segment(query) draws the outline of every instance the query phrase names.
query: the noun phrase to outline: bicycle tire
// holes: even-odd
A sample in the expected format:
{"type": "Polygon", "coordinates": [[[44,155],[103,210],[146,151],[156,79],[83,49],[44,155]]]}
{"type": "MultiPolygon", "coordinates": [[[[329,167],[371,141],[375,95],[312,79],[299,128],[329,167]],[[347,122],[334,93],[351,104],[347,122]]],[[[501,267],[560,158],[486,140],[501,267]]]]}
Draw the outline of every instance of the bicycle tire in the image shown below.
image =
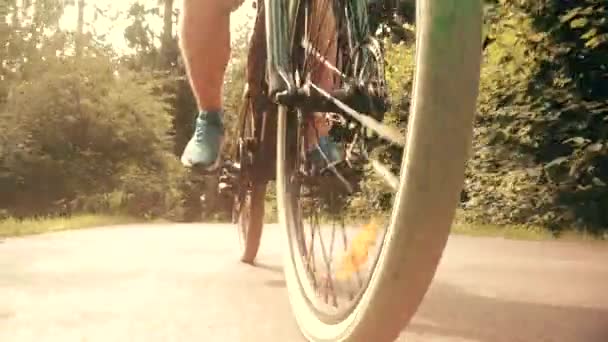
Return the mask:
{"type": "Polygon", "coordinates": [[[253,264],[259,249],[264,224],[265,204],[265,198],[267,182],[259,179],[253,175],[253,160],[242,154],[249,154],[247,143],[247,139],[255,139],[256,131],[256,125],[254,121],[254,111],[246,88],[243,97],[243,106],[239,123],[239,147],[236,155],[242,169],[241,170],[239,184],[239,193],[235,194],[234,206],[237,211],[237,215],[236,220],[241,249],[241,256],[240,260],[245,263],[253,264]]]}
{"type": "Polygon", "coordinates": [[[338,319],[328,319],[315,310],[305,284],[306,270],[298,253],[299,243],[294,233],[296,226],[294,203],[290,200],[288,152],[291,137],[287,135],[291,109],[281,105],[278,112],[277,147],[277,197],[279,218],[287,246],[284,258],[284,271],[292,310],[302,333],[309,341],[371,341],[380,342],[394,340],[411,319],[429,288],[445,247],[463,183],[465,165],[470,149],[481,62],[481,27],[482,13],[480,0],[417,0],[416,65],[412,105],[399,184],[389,226],[368,285],[350,313],[338,319]]]}
{"type": "Polygon", "coordinates": [[[253,264],[259,249],[264,223],[264,204],[266,189],[266,183],[253,185],[250,190],[250,194],[247,195],[239,216],[238,226],[241,243],[241,261],[249,264],[253,264]]]}

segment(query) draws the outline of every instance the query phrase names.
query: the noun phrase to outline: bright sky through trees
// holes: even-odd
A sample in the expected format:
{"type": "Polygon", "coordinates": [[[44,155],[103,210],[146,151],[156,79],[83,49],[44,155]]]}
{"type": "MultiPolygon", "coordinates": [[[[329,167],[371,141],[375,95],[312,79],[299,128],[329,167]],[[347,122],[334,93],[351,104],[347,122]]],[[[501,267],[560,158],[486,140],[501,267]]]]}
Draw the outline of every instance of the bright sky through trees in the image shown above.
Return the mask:
{"type": "MultiPolygon", "coordinates": [[[[128,49],[124,35],[124,30],[130,23],[127,17],[126,13],[131,5],[136,2],[144,4],[148,7],[161,7],[157,0],[148,1],[118,0],[90,0],[85,7],[85,30],[90,31],[94,30],[98,33],[107,34],[107,40],[119,51],[127,51],[128,49]],[[105,16],[95,15],[94,7],[101,9],[105,14],[105,16]]],[[[240,27],[244,25],[249,25],[255,15],[255,11],[252,6],[252,0],[245,0],[245,3],[236,11],[232,14],[231,21],[231,31],[233,32],[240,27]]],[[[63,28],[69,30],[75,30],[77,19],[77,10],[76,6],[68,6],[65,10],[61,23],[63,28]]],[[[153,29],[158,33],[161,31],[163,22],[161,17],[155,16],[149,16],[150,24],[153,29]]],[[[175,5],[176,9],[181,9],[181,0],[176,0],[175,5]]],[[[236,39],[236,35],[232,34],[232,39],[236,39]]]]}

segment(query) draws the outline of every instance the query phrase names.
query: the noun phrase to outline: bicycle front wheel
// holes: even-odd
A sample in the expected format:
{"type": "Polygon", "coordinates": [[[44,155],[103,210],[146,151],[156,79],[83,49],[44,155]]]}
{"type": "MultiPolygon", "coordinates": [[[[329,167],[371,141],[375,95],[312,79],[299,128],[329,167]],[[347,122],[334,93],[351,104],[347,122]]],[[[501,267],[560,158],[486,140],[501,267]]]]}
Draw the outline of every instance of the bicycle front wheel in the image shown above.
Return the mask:
{"type": "Polygon", "coordinates": [[[279,107],[277,149],[277,194],[279,219],[286,235],[285,274],[292,310],[303,333],[310,341],[390,341],[396,339],[418,308],[433,278],[447,240],[463,183],[465,164],[470,149],[481,62],[481,2],[477,0],[418,0],[416,11],[416,65],[412,103],[400,168],[400,175],[393,179],[394,196],[385,232],[379,235],[376,257],[358,281],[358,292],[345,291],[345,285],[338,280],[336,264],[328,260],[328,243],[322,241],[316,247],[310,242],[325,234],[332,243],[340,238],[328,227],[324,227],[324,216],[316,216],[307,221],[312,225],[310,237],[304,235],[308,200],[304,199],[298,155],[302,154],[302,131],[295,108],[279,107]],[[324,272],[317,269],[320,262],[326,266],[324,272]]]}

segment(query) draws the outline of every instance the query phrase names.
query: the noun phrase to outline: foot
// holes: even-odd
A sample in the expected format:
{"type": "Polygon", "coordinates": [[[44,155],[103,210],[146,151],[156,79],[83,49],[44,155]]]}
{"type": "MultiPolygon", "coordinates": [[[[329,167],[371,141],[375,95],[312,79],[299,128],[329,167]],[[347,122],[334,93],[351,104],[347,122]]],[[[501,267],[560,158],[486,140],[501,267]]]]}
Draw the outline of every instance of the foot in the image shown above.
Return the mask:
{"type": "Polygon", "coordinates": [[[221,112],[211,111],[201,111],[196,120],[194,134],[186,146],[182,155],[181,160],[182,164],[187,167],[194,167],[192,166],[207,168],[211,167],[217,164],[219,154],[224,135],[223,123],[222,121],[221,112]]]}
{"type": "Polygon", "coordinates": [[[325,168],[330,164],[335,164],[339,162],[343,159],[341,153],[337,144],[328,136],[323,136],[318,138],[318,147],[317,147],[310,151],[308,157],[313,163],[321,168],[325,168]]]}

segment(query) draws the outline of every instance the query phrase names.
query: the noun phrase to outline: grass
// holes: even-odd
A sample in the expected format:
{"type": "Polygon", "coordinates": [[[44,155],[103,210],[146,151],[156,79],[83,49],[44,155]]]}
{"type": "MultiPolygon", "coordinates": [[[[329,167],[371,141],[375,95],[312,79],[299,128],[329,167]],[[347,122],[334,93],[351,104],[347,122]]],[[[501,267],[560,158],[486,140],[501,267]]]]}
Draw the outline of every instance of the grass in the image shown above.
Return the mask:
{"type": "MultiPolygon", "coordinates": [[[[608,232],[601,236],[584,230],[570,229],[564,229],[557,235],[545,227],[530,225],[506,225],[484,224],[463,222],[457,213],[454,223],[451,230],[452,234],[481,237],[501,237],[506,239],[534,241],[587,241],[591,242],[608,241],[608,232]]],[[[346,224],[355,225],[361,225],[369,223],[372,219],[368,218],[353,217],[345,217],[346,224]]],[[[377,216],[375,218],[379,225],[383,225],[387,223],[388,213],[387,215],[377,216]]],[[[320,222],[332,222],[322,216],[320,222]]]]}
{"type": "Polygon", "coordinates": [[[452,227],[452,233],[473,236],[496,237],[502,237],[507,239],[537,241],[545,241],[549,240],[560,241],[586,241],[591,242],[608,241],[608,232],[602,235],[594,234],[586,230],[568,229],[564,229],[557,234],[555,234],[546,228],[538,226],[528,225],[497,225],[470,223],[464,223],[456,220],[452,227]]]}
{"type": "MultiPolygon", "coordinates": [[[[143,220],[125,216],[81,214],[66,218],[61,217],[19,220],[10,218],[0,221],[0,238],[22,236],[40,234],[61,231],[140,222],[143,220]]],[[[593,241],[608,240],[608,235],[602,238],[584,231],[566,230],[557,237],[546,229],[541,227],[520,225],[508,225],[504,226],[469,223],[462,223],[457,218],[452,228],[452,233],[471,236],[496,237],[501,237],[509,239],[537,241],[550,240],[593,241]]],[[[266,212],[266,223],[275,223],[276,208],[272,208],[266,212]]]]}
{"type": "Polygon", "coordinates": [[[91,215],[83,214],[65,218],[61,217],[33,219],[18,220],[10,218],[4,220],[0,220],[0,238],[5,237],[12,237],[39,234],[53,232],[78,229],[93,227],[105,226],[139,222],[136,219],[124,216],[96,215],[91,215]]]}
{"type": "Polygon", "coordinates": [[[509,239],[538,241],[547,240],[553,240],[557,238],[549,231],[541,227],[532,226],[514,225],[502,226],[482,224],[473,224],[456,222],[452,227],[452,233],[457,234],[472,236],[497,237],[501,237],[509,239]]]}

